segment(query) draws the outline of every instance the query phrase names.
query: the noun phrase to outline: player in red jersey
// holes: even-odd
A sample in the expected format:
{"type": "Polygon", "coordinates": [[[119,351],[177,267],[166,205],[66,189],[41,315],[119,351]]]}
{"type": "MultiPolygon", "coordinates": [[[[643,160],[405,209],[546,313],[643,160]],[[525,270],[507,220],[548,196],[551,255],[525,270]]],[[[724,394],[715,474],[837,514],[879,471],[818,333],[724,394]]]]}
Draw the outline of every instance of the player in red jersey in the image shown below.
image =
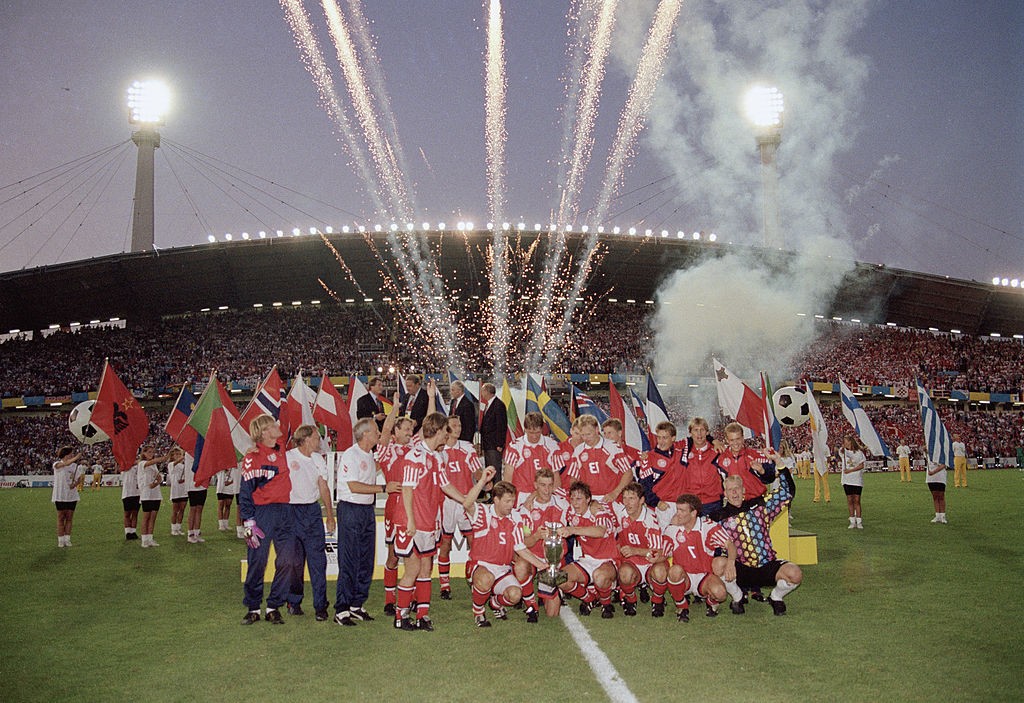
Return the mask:
{"type": "MultiPolygon", "coordinates": [[[[482,463],[471,442],[459,439],[461,432],[461,419],[457,416],[450,416],[447,423],[448,435],[444,450],[445,458],[445,468],[450,482],[461,494],[466,494],[471,490],[483,467],[482,463]]],[[[468,546],[472,545],[473,534],[463,505],[445,495],[442,510],[441,540],[438,549],[437,561],[439,574],[440,596],[443,600],[451,600],[450,569],[450,556],[454,535],[457,530],[465,537],[468,546]]]]}
{"type": "Polygon", "coordinates": [[[616,418],[610,418],[601,424],[601,431],[604,438],[613,442],[623,451],[627,458],[631,476],[631,482],[636,475],[641,465],[641,455],[639,451],[633,447],[627,445],[624,440],[624,429],[621,421],[616,418]]]}
{"type": "MultiPolygon", "coordinates": [[[[534,491],[512,516],[523,525],[526,545],[538,558],[545,559],[544,542],[550,534],[550,525],[564,525],[569,504],[566,499],[555,492],[556,480],[554,471],[549,468],[537,469],[534,482],[534,491]]],[[[535,623],[539,620],[533,581],[536,569],[532,562],[517,557],[514,564],[515,573],[523,594],[527,622],[535,623]]],[[[561,601],[556,589],[541,582],[536,586],[548,617],[558,617],[561,601]]],[[[563,558],[568,548],[563,539],[563,558]]]]}
{"type": "Polygon", "coordinates": [[[722,506],[722,481],[724,477],[715,463],[721,451],[725,451],[725,446],[719,441],[712,442],[708,423],[703,417],[693,417],[688,425],[689,435],[681,444],[682,455],[681,460],[685,466],[682,483],[677,494],[667,493],[663,499],[670,502],[680,494],[695,494],[700,500],[702,505],[700,515],[707,516],[722,506]]]}
{"type": "Polygon", "coordinates": [[[663,524],[663,543],[665,551],[671,553],[672,565],[668,572],[668,589],[676,603],[678,621],[689,622],[689,607],[687,596],[700,596],[707,604],[707,617],[715,617],[720,603],[726,599],[726,588],[718,573],[723,573],[727,565],[735,560],[736,549],[728,533],[717,523],[700,516],[701,500],[693,494],[685,494],[659,512],[659,519],[663,524]]]}
{"type": "Polygon", "coordinates": [[[492,480],[496,473],[493,467],[486,467],[479,479],[464,499],[463,506],[470,519],[474,536],[467,566],[471,575],[473,612],[477,627],[491,627],[484,610],[489,601],[496,618],[507,619],[507,608],[520,602],[522,591],[512,566],[513,558],[519,558],[535,568],[544,568],[546,562],[531,552],[525,544],[522,527],[512,516],[517,496],[516,488],[508,481],[500,481],[492,487],[492,504],[488,505],[475,502],[485,485],[492,480]]]}
{"type": "Polygon", "coordinates": [[[448,480],[441,451],[447,439],[447,417],[439,413],[430,413],[425,417],[421,427],[422,441],[409,451],[402,463],[403,470],[402,497],[404,509],[396,514],[395,554],[404,560],[405,568],[398,585],[395,621],[395,629],[433,631],[433,624],[429,617],[432,582],[433,559],[440,536],[441,509],[444,494],[461,502],[465,497],[448,480]],[[414,597],[417,604],[415,624],[409,610],[414,597]]]}
{"type": "Polygon", "coordinates": [[[633,478],[628,458],[619,446],[601,436],[597,419],[590,415],[580,415],[572,425],[578,425],[582,441],[576,448],[565,474],[570,480],[586,483],[593,494],[595,500],[611,503],[616,499],[622,490],[633,478]]]}
{"type": "Polygon", "coordinates": [[[612,505],[617,525],[616,541],[621,558],[618,568],[618,583],[625,616],[636,616],[637,588],[641,583],[665,583],[667,574],[667,560],[662,549],[661,531],[654,511],[644,503],[644,489],[639,483],[630,482],[621,493],[621,502],[612,505]]]}
{"type": "Polygon", "coordinates": [[[775,463],[758,450],[746,446],[742,426],[738,422],[728,423],[725,429],[727,448],[714,460],[714,464],[728,476],[739,476],[742,480],[744,489],[743,500],[746,501],[763,496],[767,486],[773,482],[775,477],[775,463]]]}
{"type": "Polygon", "coordinates": [[[558,588],[564,592],[581,600],[579,611],[581,615],[589,615],[593,608],[594,597],[589,592],[588,587],[592,586],[596,593],[596,598],[602,607],[602,618],[613,618],[614,608],[611,602],[611,594],[615,584],[619,553],[614,534],[615,517],[606,504],[592,499],[591,488],[581,480],[570,485],[569,496],[570,509],[566,511],[566,524],[557,531],[563,538],[573,536],[578,538],[584,556],[566,567],[568,580],[558,588]]]}
{"type": "Polygon", "coordinates": [[[527,498],[534,490],[534,480],[538,469],[549,468],[557,472],[564,468],[558,443],[551,437],[543,435],[542,431],[547,422],[540,412],[529,412],[524,419],[524,436],[518,438],[506,447],[503,457],[504,467],[503,476],[516,487],[518,493],[517,506],[523,504],[527,498]]]}
{"type": "MultiPolygon", "coordinates": [[[[387,484],[394,482],[402,483],[403,478],[402,461],[411,447],[414,424],[410,418],[398,418],[399,400],[396,391],[390,414],[386,418],[376,450],[376,459],[387,484]]],[[[395,610],[399,560],[394,550],[395,528],[395,517],[398,512],[403,510],[401,490],[388,494],[384,510],[384,519],[385,541],[388,552],[385,563],[383,580],[385,593],[384,614],[390,616],[394,616],[395,610]]]]}

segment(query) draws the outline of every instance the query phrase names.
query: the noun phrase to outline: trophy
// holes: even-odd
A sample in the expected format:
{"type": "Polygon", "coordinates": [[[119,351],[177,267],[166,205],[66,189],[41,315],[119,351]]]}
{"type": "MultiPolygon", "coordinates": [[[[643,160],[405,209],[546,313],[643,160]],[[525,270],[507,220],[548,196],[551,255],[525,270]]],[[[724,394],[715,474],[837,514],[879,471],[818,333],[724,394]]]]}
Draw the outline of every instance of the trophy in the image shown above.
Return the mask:
{"type": "Polygon", "coordinates": [[[567,580],[567,575],[565,571],[559,568],[561,564],[564,550],[564,541],[558,534],[558,529],[562,526],[557,523],[546,523],[549,533],[544,542],[544,553],[545,559],[548,563],[548,567],[539,573],[538,577],[541,582],[549,587],[556,588],[567,580]]]}

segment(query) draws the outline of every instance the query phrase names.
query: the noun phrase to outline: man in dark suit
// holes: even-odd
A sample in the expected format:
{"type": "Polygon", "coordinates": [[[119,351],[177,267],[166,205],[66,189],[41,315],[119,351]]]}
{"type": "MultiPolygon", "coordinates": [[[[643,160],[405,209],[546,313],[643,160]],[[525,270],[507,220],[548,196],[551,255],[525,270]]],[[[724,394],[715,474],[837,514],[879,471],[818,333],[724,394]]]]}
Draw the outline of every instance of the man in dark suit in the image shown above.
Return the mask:
{"type": "Polygon", "coordinates": [[[362,396],[357,400],[356,413],[357,420],[367,417],[372,417],[376,422],[378,426],[378,431],[382,429],[386,414],[382,403],[379,398],[383,391],[383,383],[381,379],[376,377],[371,377],[368,381],[368,394],[362,396]]]}
{"type": "Polygon", "coordinates": [[[463,383],[457,380],[450,384],[450,416],[459,416],[461,423],[461,431],[459,439],[472,443],[476,432],[478,419],[476,404],[466,395],[463,383]]]}
{"type": "Polygon", "coordinates": [[[501,480],[502,468],[502,460],[508,427],[506,406],[502,400],[496,397],[496,390],[494,384],[486,383],[481,385],[480,396],[481,404],[480,445],[483,452],[485,466],[492,466],[496,472],[494,479],[495,483],[501,480]]]}
{"type": "Polygon", "coordinates": [[[414,434],[419,431],[423,420],[427,413],[429,400],[426,389],[421,388],[422,380],[420,376],[412,374],[405,377],[406,385],[409,395],[400,416],[408,416],[414,421],[414,434]]]}

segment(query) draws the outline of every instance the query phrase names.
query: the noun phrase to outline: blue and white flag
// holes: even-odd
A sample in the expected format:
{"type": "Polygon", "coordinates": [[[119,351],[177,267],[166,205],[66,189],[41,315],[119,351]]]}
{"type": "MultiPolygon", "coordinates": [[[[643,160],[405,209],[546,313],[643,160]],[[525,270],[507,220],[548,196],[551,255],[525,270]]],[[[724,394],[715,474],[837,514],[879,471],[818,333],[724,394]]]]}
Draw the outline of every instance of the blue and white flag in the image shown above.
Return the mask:
{"type": "Polygon", "coordinates": [[[847,385],[840,379],[840,385],[843,414],[873,455],[891,457],[891,452],[871,423],[865,411],[860,405],[847,385]]]}
{"type": "Polygon", "coordinates": [[[918,379],[916,384],[925,441],[929,460],[934,463],[946,466],[953,466],[952,440],[939,415],[934,404],[926,390],[918,379]]]}

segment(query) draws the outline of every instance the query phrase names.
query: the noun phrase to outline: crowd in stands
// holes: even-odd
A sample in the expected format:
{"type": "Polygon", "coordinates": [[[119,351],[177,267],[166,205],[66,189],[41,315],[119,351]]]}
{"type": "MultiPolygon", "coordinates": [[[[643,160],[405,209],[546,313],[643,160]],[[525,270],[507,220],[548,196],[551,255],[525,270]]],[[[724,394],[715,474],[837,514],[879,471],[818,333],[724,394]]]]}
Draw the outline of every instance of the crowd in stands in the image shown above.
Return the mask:
{"type": "MultiPolygon", "coordinates": [[[[96,389],[105,358],[109,357],[126,385],[135,389],[162,389],[203,377],[215,368],[221,380],[254,388],[275,363],[282,378],[288,379],[302,369],[307,376],[377,373],[377,369],[397,365],[406,370],[445,370],[444,362],[431,353],[426,331],[409,324],[410,312],[399,307],[325,304],[184,315],[124,328],[86,328],[0,343],[0,393],[1,397],[59,396],[96,389]]],[[[819,336],[792,365],[796,377],[828,382],[843,378],[850,386],[875,385],[911,388],[917,377],[932,391],[950,431],[961,435],[972,456],[1012,456],[1024,442],[1024,414],[1008,406],[968,412],[963,404],[947,405],[940,399],[951,390],[1018,393],[1024,388],[1024,345],[1019,340],[986,338],[829,321],[819,323],[819,336]]],[[[647,320],[652,308],[645,305],[604,303],[580,307],[580,320],[562,346],[562,355],[552,372],[642,373],[648,365],[653,336],[647,320]]],[[[65,414],[30,417],[6,410],[0,414],[0,469],[5,473],[48,472],[55,446],[67,438],[65,414]]],[[[894,448],[902,436],[912,445],[921,432],[917,405],[904,399],[877,403],[861,398],[884,439],[894,448]]],[[[826,396],[820,401],[832,436],[836,441],[848,430],[835,402],[826,396]]],[[[166,417],[153,417],[152,439],[167,442],[161,428],[166,417]]],[[[810,446],[807,430],[788,430],[798,447],[810,446]]],[[[485,355],[480,340],[466,339],[470,355],[485,355]]],[[[102,464],[112,463],[106,444],[95,450],[102,464]]],[[[687,407],[670,408],[670,416],[686,418],[687,407]]],[[[460,318],[480,312],[467,308],[454,311],[460,318]]]]}

